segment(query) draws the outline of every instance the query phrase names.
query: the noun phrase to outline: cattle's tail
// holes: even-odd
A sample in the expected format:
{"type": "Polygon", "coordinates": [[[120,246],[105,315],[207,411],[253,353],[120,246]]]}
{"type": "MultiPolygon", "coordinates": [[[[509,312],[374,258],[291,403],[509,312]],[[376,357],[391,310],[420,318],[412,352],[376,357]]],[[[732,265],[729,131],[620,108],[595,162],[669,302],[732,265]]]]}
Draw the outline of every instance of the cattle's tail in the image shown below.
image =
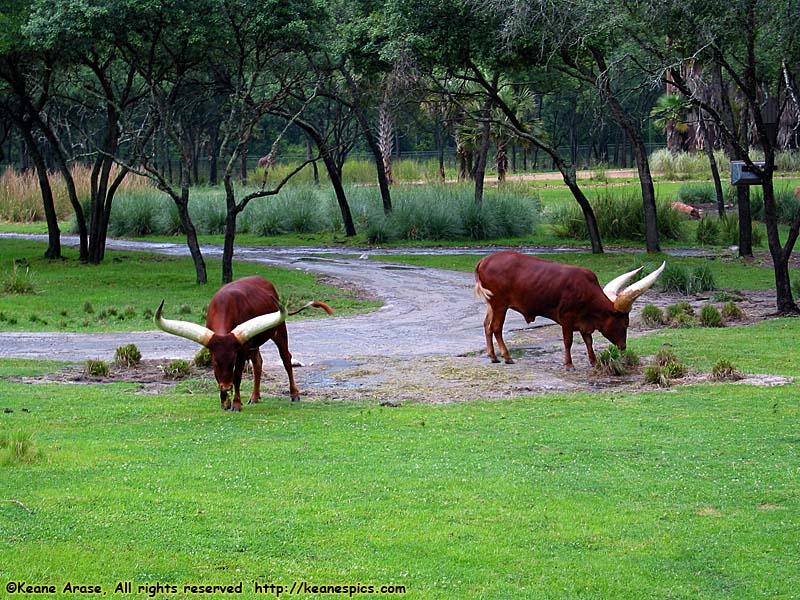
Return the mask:
{"type": "Polygon", "coordinates": [[[482,285],[478,271],[480,264],[476,267],[475,274],[475,283],[474,292],[476,297],[485,301],[488,302],[491,297],[493,293],[482,285]]]}
{"type": "Polygon", "coordinates": [[[315,301],[311,301],[306,304],[297,310],[291,311],[287,314],[294,315],[301,312],[306,309],[311,307],[322,308],[327,314],[332,315],[334,314],[334,310],[330,306],[323,302],[315,301]]]}

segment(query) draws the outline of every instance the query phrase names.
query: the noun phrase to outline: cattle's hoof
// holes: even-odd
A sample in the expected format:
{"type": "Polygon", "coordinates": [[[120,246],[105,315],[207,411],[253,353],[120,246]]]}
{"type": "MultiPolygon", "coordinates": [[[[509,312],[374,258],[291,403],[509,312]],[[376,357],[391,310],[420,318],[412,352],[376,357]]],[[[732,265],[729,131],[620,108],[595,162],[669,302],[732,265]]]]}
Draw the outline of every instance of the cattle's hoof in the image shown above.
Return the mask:
{"type": "Polygon", "coordinates": [[[257,398],[250,398],[248,401],[248,405],[256,404],[259,403],[260,400],[257,398]]]}
{"type": "Polygon", "coordinates": [[[240,405],[233,405],[230,410],[232,411],[230,412],[241,412],[242,410],[242,406],[240,405]]]}
{"type": "Polygon", "coordinates": [[[299,402],[300,400],[300,399],[299,395],[295,396],[292,396],[291,398],[291,402],[299,402]]]}
{"type": "Polygon", "coordinates": [[[491,357],[490,360],[491,363],[500,363],[500,360],[496,357],[491,357]]]}
{"type": "Polygon", "coordinates": [[[575,369],[574,365],[568,365],[565,367],[566,371],[575,371],[575,369]]]}
{"type": "Polygon", "coordinates": [[[506,358],[508,359],[504,359],[505,364],[515,364],[515,361],[511,358],[506,358]]]}

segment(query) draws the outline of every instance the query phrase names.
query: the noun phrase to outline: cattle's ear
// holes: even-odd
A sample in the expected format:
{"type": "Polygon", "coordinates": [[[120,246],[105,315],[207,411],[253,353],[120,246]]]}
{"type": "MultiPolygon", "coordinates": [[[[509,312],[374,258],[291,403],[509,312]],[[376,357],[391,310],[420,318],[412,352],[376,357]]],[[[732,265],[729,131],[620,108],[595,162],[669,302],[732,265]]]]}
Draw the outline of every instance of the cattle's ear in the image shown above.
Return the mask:
{"type": "Polygon", "coordinates": [[[650,289],[665,268],[665,261],[660,267],[636,283],[632,284],[621,291],[614,302],[614,308],[621,312],[630,312],[636,299],[650,289]]]}

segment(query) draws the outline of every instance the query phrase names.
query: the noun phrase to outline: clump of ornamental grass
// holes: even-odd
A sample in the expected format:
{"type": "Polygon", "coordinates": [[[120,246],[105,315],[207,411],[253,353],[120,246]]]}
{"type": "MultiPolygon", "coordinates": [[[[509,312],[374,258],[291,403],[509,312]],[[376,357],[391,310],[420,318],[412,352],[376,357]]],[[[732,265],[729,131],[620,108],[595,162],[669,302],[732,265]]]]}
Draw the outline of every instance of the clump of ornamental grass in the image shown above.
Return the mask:
{"type": "Polygon", "coordinates": [[[740,320],[744,318],[744,313],[740,307],[733,301],[729,301],[724,304],[722,309],[721,314],[724,320],[729,321],[735,321],[740,320]]]}
{"type": "Polygon", "coordinates": [[[639,366],[640,362],[638,355],[629,349],[621,350],[616,346],[611,345],[597,355],[596,363],[594,367],[595,371],[606,375],[615,376],[622,376],[626,375],[633,369],[639,366]]]}
{"type": "Polygon", "coordinates": [[[659,327],[665,324],[666,320],[663,310],[654,304],[647,304],[642,308],[641,319],[643,324],[649,327],[659,327]]]}
{"type": "MultiPolygon", "coordinates": [[[[617,240],[644,240],[646,236],[644,213],[641,197],[633,193],[611,188],[600,193],[591,201],[600,234],[604,239],[617,240]]],[[[589,236],[581,209],[576,205],[570,203],[551,213],[551,222],[556,235],[560,237],[584,240],[589,236]]],[[[686,217],[678,211],[673,209],[670,202],[659,200],[656,204],[659,235],[662,239],[679,240],[685,236],[684,227],[686,217]]]]}
{"type": "Polygon", "coordinates": [[[109,373],[109,366],[107,362],[99,359],[89,359],[84,364],[84,372],[87,376],[96,377],[107,377],[109,373]]]}
{"type": "Polygon", "coordinates": [[[716,381],[736,381],[742,379],[743,375],[738,370],[734,364],[729,359],[719,359],[712,367],[711,378],[716,381]]]}
{"type": "Polygon", "coordinates": [[[0,431],[0,465],[7,466],[18,464],[30,464],[44,458],[44,452],[35,445],[32,432],[24,430],[16,430],[14,431],[0,431]]]}
{"type": "Polygon", "coordinates": [[[668,291],[678,292],[687,296],[701,292],[710,291],[714,290],[716,286],[714,276],[708,264],[703,264],[691,270],[678,264],[668,263],[663,272],[659,280],[659,285],[663,291],[668,291]]]}
{"type": "Polygon", "coordinates": [[[210,351],[207,347],[203,347],[202,349],[197,352],[193,359],[193,364],[200,368],[206,368],[211,366],[211,355],[210,351]]]}
{"type": "Polygon", "coordinates": [[[685,364],[681,363],[673,351],[666,349],[661,349],[654,357],[651,365],[649,365],[643,370],[644,380],[646,384],[655,385],[662,387],[668,387],[674,379],[679,379],[684,377],[688,374],[688,369],[685,364]]]}
{"type": "Polygon", "coordinates": [[[655,365],[648,365],[643,370],[643,376],[645,384],[651,385],[655,385],[659,387],[669,387],[670,383],[669,379],[664,372],[663,366],[655,365]]]}
{"type": "Polygon", "coordinates": [[[161,368],[166,378],[174,380],[182,379],[190,375],[191,371],[191,367],[188,361],[183,359],[176,359],[161,368]]]}
{"type": "Polygon", "coordinates": [[[142,357],[138,347],[134,344],[127,344],[116,349],[114,361],[117,366],[129,368],[137,366],[140,362],[142,357]]]}
{"type": "Polygon", "coordinates": [[[717,217],[703,216],[697,224],[696,235],[696,241],[701,245],[716,245],[720,243],[721,235],[721,226],[720,221],[717,217]]]}
{"type": "Polygon", "coordinates": [[[14,261],[10,272],[7,272],[3,280],[2,285],[3,292],[7,294],[24,295],[35,294],[35,287],[33,281],[33,274],[28,266],[14,261]]]}
{"type": "Polygon", "coordinates": [[[723,327],[725,325],[721,314],[718,308],[712,304],[707,304],[702,307],[699,318],[700,324],[704,327],[716,328],[723,327]]]}

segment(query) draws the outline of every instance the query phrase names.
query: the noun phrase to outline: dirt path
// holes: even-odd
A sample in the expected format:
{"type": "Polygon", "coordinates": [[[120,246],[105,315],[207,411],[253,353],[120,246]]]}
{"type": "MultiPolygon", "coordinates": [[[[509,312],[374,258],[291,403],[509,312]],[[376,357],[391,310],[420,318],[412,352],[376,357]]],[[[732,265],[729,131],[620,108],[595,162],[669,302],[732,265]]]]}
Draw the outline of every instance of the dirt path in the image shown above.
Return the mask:
{"type": "MultiPolygon", "coordinates": [[[[507,341],[520,360],[515,365],[490,365],[483,354],[484,339],[482,325],[486,306],[474,298],[472,274],[366,260],[359,250],[343,257],[337,248],[240,248],[235,258],[279,267],[304,269],[357,288],[384,301],[382,309],[359,316],[289,321],[290,350],[303,367],[295,370],[302,395],[313,398],[375,399],[392,402],[410,399],[439,402],[476,398],[587,389],[610,386],[616,389],[633,384],[630,380],[605,381],[587,377],[589,366],[583,348],[576,345],[573,353],[578,371],[567,374],[563,368],[560,330],[544,321],[528,325],[521,316],[511,310],[506,321],[507,341]]],[[[165,380],[158,366],[173,358],[191,359],[199,348],[193,343],[156,330],[125,333],[0,333],[0,357],[17,357],[82,362],[91,358],[111,359],[116,347],[134,342],[143,354],[144,365],[136,371],[116,370],[111,379],[139,382],[145,392],[162,388],[165,380]]],[[[273,344],[262,346],[265,364],[265,392],[284,394],[288,385],[273,344]]],[[[111,240],[107,248],[126,251],[144,250],[172,255],[186,255],[185,245],[111,240]]],[[[766,314],[774,304],[768,294],[751,302],[750,313],[766,314]]],[[[59,380],[84,381],[80,366],[58,375],[59,380]]],[[[448,252],[488,253],[498,248],[444,249],[448,252]]],[[[203,247],[204,256],[219,255],[220,247],[203,247]]],[[[595,346],[603,348],[606,342],[598,333],[595,346]]],[[[637,312],[633,314],[632,336],[636,334],[637,312]]],[[[661,304],[678,300],[664,295],[661,304]]],[[[74,243],[75,239],[65,236],[64,243],[74,243]]]]}

